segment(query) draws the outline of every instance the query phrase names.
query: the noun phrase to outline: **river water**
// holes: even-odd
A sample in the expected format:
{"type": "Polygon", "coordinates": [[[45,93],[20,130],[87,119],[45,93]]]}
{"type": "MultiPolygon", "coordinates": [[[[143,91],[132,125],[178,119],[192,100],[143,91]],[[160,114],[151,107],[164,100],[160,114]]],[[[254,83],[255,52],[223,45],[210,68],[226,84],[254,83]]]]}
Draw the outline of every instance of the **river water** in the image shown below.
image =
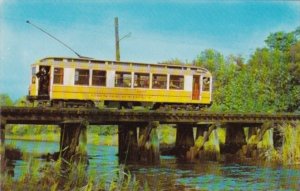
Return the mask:
{"type": "MultiPolygon", "coordinates": [[[[180,161],[172,156],[161,156],[161,164],[156,166],[128,165],[130,171],[142,185],[146,182],[150,190],[239,190],[300,190],[300,170],[299,166],[292,166],[286,167],[270,165],[255,165],[231,163],[209,162],[193,162],[195,163],[180,161]]],[[[114,146],[100,146],[87,144],[87,148],[89,157],[89,163],[88,172],[93,176],[98,176],[108,182],[117,176],[119,165],[117,156],[118,148],[114,146]]],[[[25,152],[30,153],[32,152],[42,154],[57,152],[60,144],[51,142],[42,142],[11,140],[6,140],[6,144],[11,144],[25,152]]],[[[19,160],[14,162],[14,178],[18,179],[27,172],[29,160],[19,160]]],[[[41,165],[47,162],[45,160],[37,159],[41,165]]]]}

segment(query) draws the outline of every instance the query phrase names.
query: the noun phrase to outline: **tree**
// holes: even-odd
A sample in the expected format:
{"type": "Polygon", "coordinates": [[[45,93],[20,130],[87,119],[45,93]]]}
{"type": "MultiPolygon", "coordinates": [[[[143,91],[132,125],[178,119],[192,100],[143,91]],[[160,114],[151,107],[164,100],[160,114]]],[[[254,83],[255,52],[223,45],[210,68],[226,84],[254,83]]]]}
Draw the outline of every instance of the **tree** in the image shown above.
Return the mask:
{"type": "Polygon", "coordinates": [[[284,52],[288,51],[291,46],[297,42],[297,36],[298,32],[297,30],[292,32],[287,33],[282,31],[270,34],[265,41],[265,42],[270,49],[273,50],[279,50],[284,52]]]}
{"type": "Polygon", "coordinates": [[[13,104],[13,102],[8,94],[0,94],[0,106],[12,106],[13,104]]]}
{"type": "Polygon", "coordinates": [[[186,64],[180,60],[181,59],[176,58],[174,59],[173,59],[161,62],[158,64],[165,64],[168,65],[166,64],[175,65],[181,65],[186,64]]]}
{"type": "Polygon", "coordinates": [[[197,56],[195,63],[196,65],[201,66],[205,68],[206,68],[213,73],[217,71],[225,62],[224,57],[221,53],[213,49],[206,49],[197,56]]]}
{"type": "Polygon", "coordinates": [[[27,101],[26,96],[24,96],[20,98],[15,101],[14,105],[20,107],[27,107],[31,105],[32,107],[32,104],[31,104],[27,101]]]}

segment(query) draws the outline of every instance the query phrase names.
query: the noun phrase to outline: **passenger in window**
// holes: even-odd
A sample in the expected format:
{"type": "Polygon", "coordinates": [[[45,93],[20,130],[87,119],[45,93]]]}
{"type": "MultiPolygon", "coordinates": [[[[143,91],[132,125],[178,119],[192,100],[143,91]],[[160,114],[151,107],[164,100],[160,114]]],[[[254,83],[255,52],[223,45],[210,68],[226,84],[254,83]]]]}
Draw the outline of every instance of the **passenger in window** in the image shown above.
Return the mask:
{"type": "Polygon", "coordinates": [[[177,85],[173,83],[175,82],[171,81],[170,82],[170,88],[173,89],[179,89],[181,88],[177,85]]]}
{"type": "Polygon", "coordinates": [[[203,80],[203,91],[209,91],[210,87],[210,79],[206,77],[204,77],[203,80]]]}
{"type": "Polygon", "coordinates": [[[149,81],[148,80],[144,80],[143,87],[145,88],[149,88],[149,81]]]}
{"type": "Polygon", "coordinates": [[[161,88],[161,87],[158,81],[156,76],[154,77],[153,86],[152,84],[153,88],[161,88]]]}
{"type": "Polygon", "coordinates": [[[137,78],[134,84],[135,87],[142,87],[141,82],[141,80],[140,75],[137,75],[137,78]]]}

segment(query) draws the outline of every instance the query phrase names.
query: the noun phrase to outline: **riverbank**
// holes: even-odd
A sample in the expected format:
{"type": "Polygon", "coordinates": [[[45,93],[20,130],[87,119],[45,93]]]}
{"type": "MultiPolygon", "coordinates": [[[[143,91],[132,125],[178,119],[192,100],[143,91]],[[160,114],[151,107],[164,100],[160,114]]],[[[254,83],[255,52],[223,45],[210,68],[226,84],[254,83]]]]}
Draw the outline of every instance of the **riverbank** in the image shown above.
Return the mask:
{"type": "MultiPolygon", "coordinates": [[[[101,134],[98,132],[97,127],[91,127],[87,132],[87,143],[90,144],[96,145],[111,146],[118,146],[118,134],[116,129],[112,128],[101,134]]],[[[49,132],[43,133],[34,133],[18,134],[6,133],[5,137],[6,139],[15,140],[33,141],[54,142],[59,142],[60,140],[60,132],[55,130],[57,128],[53,128],[48,131],[49,132]]],[[[166,125],[162,125],[158,130],[158,134],[160,141],[161,144],[164,144],[171,145],[175,143],[176,131],[176,129],[171,126],[166,125]]],[[[106,128],[101,128],[104,129],[106,128]]]]}
{"type": "MultiPolygon", "coordinates": [[[[58,133],[46,133],[48,134],[43,134],[27,135],[29,134],[23,135],[6,135],[6,139],[15,140],[31,141],[50,142],[59,142],[60,138],[60,134],[58,133]]],[[[95,133],[88,133],[87,136],[87,143],[90,144],[106,146],[117,146],[118,144],[118,138],[117,134],[113,135],[99,135],[95,133]]]]}

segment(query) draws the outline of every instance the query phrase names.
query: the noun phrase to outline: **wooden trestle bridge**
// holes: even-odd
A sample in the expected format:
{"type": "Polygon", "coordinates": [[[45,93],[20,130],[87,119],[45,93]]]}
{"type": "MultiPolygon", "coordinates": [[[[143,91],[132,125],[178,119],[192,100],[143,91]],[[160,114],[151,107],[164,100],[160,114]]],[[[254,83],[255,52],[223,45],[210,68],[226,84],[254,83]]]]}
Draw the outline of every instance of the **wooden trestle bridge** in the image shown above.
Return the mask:
{"type": "Polygon", "coordinates": [[[270,128],[274,128],[273,135],[274,146],[281,144],[280,134],[276,129],[277,124],[288,123],[294,124],[300,121],[300,114],[285,114],[249,113],[219,113],[200,111],[184,111],[178,110],[174,111],[130,110],[70,108],[29,107],[0,107],[1,135],[1,143],[4,144],[5,134],[5,124],[33,124],[58,125],[61,129],[60,148],[62,157],[69,160],[76,154],[81,141],[86,141],[86,129],[88,125],[105,125],[109,124],[118,125],[119,143],[119,158],[121,162],[125,160],[136,162],[159,163],[159,147],[157,131],[156,130],[159,124],[173,124],[177,128],[175,148],[176,155],[190,158],[194,158],[201,149],[202,151],[204,142],[208,140],[210,134],[214,132],[218,126],[226,129],[226,139],[224,147],[229,152],[235,152],[247,144],[243,128],[249,126],[249,135],[256,134],[257,142],[261,140],[265,132],[270,128]],[[195,146],[195,141],[201,136],[204,141],[202,145],[195,146]],[[193,128],[197,128],[196,135],[193,134],[193,128]]]}

